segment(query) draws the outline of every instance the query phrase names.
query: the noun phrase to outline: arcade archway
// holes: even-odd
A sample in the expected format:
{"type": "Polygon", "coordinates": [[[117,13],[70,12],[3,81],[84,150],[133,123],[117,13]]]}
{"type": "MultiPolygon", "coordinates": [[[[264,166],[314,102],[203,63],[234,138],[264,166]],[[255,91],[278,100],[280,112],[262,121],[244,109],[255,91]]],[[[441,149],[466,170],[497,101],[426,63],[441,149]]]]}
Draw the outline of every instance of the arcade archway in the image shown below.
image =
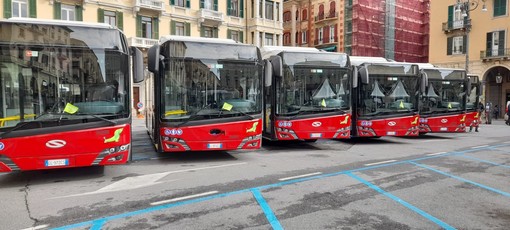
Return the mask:
{"type": "Polygon", "coordinates": [[[503,66],[496,66],[491,68],[486,72],[484,77],[485,89],[485,103],[489,102],[492,103],[492,108],[494,108],[497,104],[500,109],[499,110],[498,119],[502,117],[504,113],[507,100],[510,101],[510,71],[507,67],[503,66]]]}

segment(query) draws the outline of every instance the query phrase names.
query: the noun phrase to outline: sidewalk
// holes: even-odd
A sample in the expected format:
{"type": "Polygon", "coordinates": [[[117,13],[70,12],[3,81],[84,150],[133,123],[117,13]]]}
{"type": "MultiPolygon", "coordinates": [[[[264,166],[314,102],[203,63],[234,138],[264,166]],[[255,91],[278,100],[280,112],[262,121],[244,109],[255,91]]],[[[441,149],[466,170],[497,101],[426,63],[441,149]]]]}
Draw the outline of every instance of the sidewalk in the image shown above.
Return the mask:
{"type": "Polygon", "coordinates": [[[133,117],[132,122],[132,147],[133,161],[141,160],[145,160],[153,158],[158,157],[158,155],[155,151],[155,149],[149,136],[145,124],[145,119],[141,118],[133,117]]]}

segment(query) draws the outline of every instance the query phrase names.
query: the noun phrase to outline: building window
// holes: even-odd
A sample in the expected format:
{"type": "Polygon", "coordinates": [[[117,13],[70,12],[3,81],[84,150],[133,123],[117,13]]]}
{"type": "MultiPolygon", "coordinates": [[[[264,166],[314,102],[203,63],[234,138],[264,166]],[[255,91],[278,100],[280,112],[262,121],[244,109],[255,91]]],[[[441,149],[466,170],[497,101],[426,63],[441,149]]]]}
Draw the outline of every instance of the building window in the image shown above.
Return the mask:
{"type": "Polygon", "coordinates": [[[61,20],[74,21],[75,21],[75,17],[76,13],[75,10],[75,6],[62,4],[61,7],[61,20]]]}
{"type": "Polygon", "coordinates": [[[200,0],[200,8],[211,10],[217,11],[217,0],[200,0]]]}
{"type": "Polygon", "coordinates": [[[305,8],[302,12],[302,20],[307,20],[307,11],[305,8]]]}
{"type": "Polygon", "coordinates": [[[329,36],[329,42],[331,43],[335,42],[335,35],[336,37],[335,30],[335,26],[330,26],[329,30],[330,30],[329,34],[330,38],[329,36]]]}
{"type": "Polygon", "coordinates": [[[318,31],[318,44],[322,44],[323,42],[323,28],[319,28],[318,31]]]}
{"type": "Polygon", "coordinates": [[[228,4],[227,2],[228,8],[228,13],[230,16],[241,17],[242,17],[241,13],[242,9],[240,5],[240,0],[228,0],[228,4]]]}
{"type": "Polygon", "coordinates": [[[273,34],[266,33],[265,36],[264,45],[266,45],[270,46],[274,45],[274,43],[273,34]]]}
{"type": "Polygon", "coordinates": [[[263,9],[263,1],[261,1],[259,0],[259,9],[258,16],[261,18],[263,18],[263,13],[262,15],[263,9]]]}
{"type": "Polygon", "coordinates": [[[303,30],[301,34],[302,34],[302,44],[306,44],[307,42],[307,30],[303,30]]]}
{"type": "Polygon", "coordinates": [[[462,54],[463,52],[463,37],[461,36],[456,36],[458,37],[453,37],[453,47],[452,54],[462,54]]]}
{"type": "Polygon", "coordinates": [[[274,11],[273,13],[274,2],[270,1],[266,1],[265,8],[265,18],[267,19],[274,20],[274,11]]]}
{"type": "Polygon", "coordinates": [[[186,35],[185,30],[185,24],[181,22],[176,22],[175,25],[175,35],[185,36],[186,35]]]}
{"type": "Polygon", "coordinates": [[[142,24],[142,36],[140,37],[147,38],[152,38],[152,18],[148,17],[141,16],[142,24]]]}
{"type": "Polygon", "coordinates": [[[12,3],[12,16],[15,17],[28,17],[28,7],[27,0],[13,0],[12,3]]]}
{"type": "Polygon", "coordinates": [[[501,30],[503,31],[496,31],[487,33],[487,40],[486,42],[487,46],[486,48],[487,56],[491,57],[492,56],[500,56],[505,54],[505,31],[501,30]]]}
{"type": "Polygon", "coordinates": [[[280,3],[274,3],[276,4],[275,7],[275,12],[274,12],[276,15],[276,21],[280,21],[280,12],[279,14],[280,10],[280,3]]]}
{"type": "Polygon", "coordinates": [[[190,0],[174,0],[174,5],[176,6],[185,7],[189,7],[189,1],[190,0]],[[188,5],[186,5],[187,3],[188,5]]]}
{"type": "Polygon", "coordinates": [[[507,1],[508,0],[494,0],[494,17],[498,16],[502,16],[506,15],[507,1]]]}
{"type": "Polygon", "coordinates": [[[104,11],[104,22],[113,26],[117,26],[117,21],[116,16],[117,14],[115,12],[109,11],[104,11]]]}
{"type": "Polygon", "coordinates": [[[214,29],[213,27],[203,26],[201,27],[202,33],[202,37],[211,38],[215,37],[214,34],[214,29]]]}

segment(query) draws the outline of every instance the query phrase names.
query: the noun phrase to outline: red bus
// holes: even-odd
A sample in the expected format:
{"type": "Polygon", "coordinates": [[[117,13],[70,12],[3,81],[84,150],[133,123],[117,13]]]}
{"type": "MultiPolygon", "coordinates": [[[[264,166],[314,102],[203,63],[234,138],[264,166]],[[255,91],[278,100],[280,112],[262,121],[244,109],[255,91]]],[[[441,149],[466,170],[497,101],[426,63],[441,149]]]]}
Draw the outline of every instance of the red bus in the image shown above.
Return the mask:
{"type": "Polygon", "coordinates": [[[321,139],[337,139],[350,137],[350,83],[351,69],[349,59],[346,54],[325,52],[314,48],[292,47],[274,47],[266,46],[261,49],[263,58],[270,61],[272,69],[268,71],[268,78],[271,82],[265,86],[264,95],[264,123],[263,138],[274,141],[283,140],[302,140],[312,142],[321,139]]]}
{"type": "Polygon", "coordinates": [[[146,112],[146,125],[151,138],[158,152],[205,151],[247,149],[257,149],[261,147],[262,117],[262,103],[263,63],[259,50],[256,46],[239,43],[229,39],[199,38],[179,36],[163,36],[159,43],[150,48],[148,55],[148,69],[154,74],[146,80],[146,91],[151,94],[146,96],[148,108],[146,112]]]}
{"type": "Polygon", "coordinates": [[[420,134],[442,132],[465,132],[466,122],[466,112],[467,96],[470,91],[469,86],[469,78],[467,78],[466,71],[462,69],[440,68],[434,66],[430,64],[419,64],[421,72],[424,78],[428,79],[428,83],[420,104],[420,134]]]}
{"type": "Polygon", "coordinates": [[[358,137],[404,136],[417,136],[419,133],[419,118],[418,105],[421,92],[425,90],[422,86],[418,65],[414,64],[397,62],[383,58],[371,57],[351,56],[350,59],[354,69],[352,88],[352,120],[351,137],[358,137]]]}
{"type": "Polygon", "coordinates": [[[480,81],[478,76],[468,74],[470,81],[470,91],[467,98],[466,111],[466,126],[469,126],[469,131],[473,131],[471,130],[475,127],[475,131],[478,132],[479,122],[480,124],[481,115],[480,106],[481,102],[480,101],[482,93],[482,85],[480,81]]]}
{"type": "Polygon", "coordinates": [[[20,18],[0,21],[0,51],[0,172],[8,172],[22,170],[32,170],[100,165],[122,164],[131,159],[131,89],[132,81],[139,82],[143,80],[143,68],[142,55],[139,50],[128,47],[126,38],[120,30],[107,24],[93,24],[89,23],[20,18]],[[133,62],[134,73],[131,73],[131,57],[133,62]]]}

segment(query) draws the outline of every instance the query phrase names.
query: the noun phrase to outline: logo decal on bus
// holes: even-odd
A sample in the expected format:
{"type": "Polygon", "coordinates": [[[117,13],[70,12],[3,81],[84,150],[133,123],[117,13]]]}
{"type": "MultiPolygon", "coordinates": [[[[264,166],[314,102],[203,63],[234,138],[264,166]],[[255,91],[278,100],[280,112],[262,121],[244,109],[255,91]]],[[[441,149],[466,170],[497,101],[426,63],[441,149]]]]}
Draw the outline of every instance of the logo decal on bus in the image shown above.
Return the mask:
{"type": "Polygon", "coordinates": [[[397,123],[395,121],[391,121],[387,123],[389,124],[387,125],[391,126],[395,126],[397,123]]]}
{"type": "Polygon", "coordinates": [[[0,150],[3,150],[5,146],[1,141],[0,144],[0,150]]]}
{"type": "Polygon", "coordinates": [[[105,137],[104,143],[117,142],[119,142],[120,136],[121,132],[122,134],[123,128],[119,128],[121,129],[118,129],[114,131],[114,135],[111,137],[107,139],[105,137]]]}
{"type": "Polygon", "coordinates": [[[247,129],[246,132],[247,133],[252,132],[256,132],[256,127],[257,129],[258,122],[254,122],[251,128],[247,129]]]}
{"type": "Polygon", "coordinates": [[[165,135],[182,135],[183,133],[184,132],[180,129],[165,129],[164,131],[165,135]]]}
{"type": "Polygon", "coordinates": [[[442,124],[443,123],[447,123],[448,121],[448,119],[441,119],[442,124]]]}
{"type": "Polygon", "coordinates": [[[317,121],[315,122],[313,122],[312,125],[314,127],[319,127],[323,124],[321,122],[317,121]]]}
{"type": "Polygon", "coordinates": [[[292,122],[288,121],[281,121],[278,123],[280,127],[290,127],[292,126],[292,122]]]}
{"type": "Polygon", "coordinates": [[[65,146],[66,144],[67,143],[63,140],[51,140],[47,142],[46,141],[46,146],[49,148],[60,148],[65,146]]]}

